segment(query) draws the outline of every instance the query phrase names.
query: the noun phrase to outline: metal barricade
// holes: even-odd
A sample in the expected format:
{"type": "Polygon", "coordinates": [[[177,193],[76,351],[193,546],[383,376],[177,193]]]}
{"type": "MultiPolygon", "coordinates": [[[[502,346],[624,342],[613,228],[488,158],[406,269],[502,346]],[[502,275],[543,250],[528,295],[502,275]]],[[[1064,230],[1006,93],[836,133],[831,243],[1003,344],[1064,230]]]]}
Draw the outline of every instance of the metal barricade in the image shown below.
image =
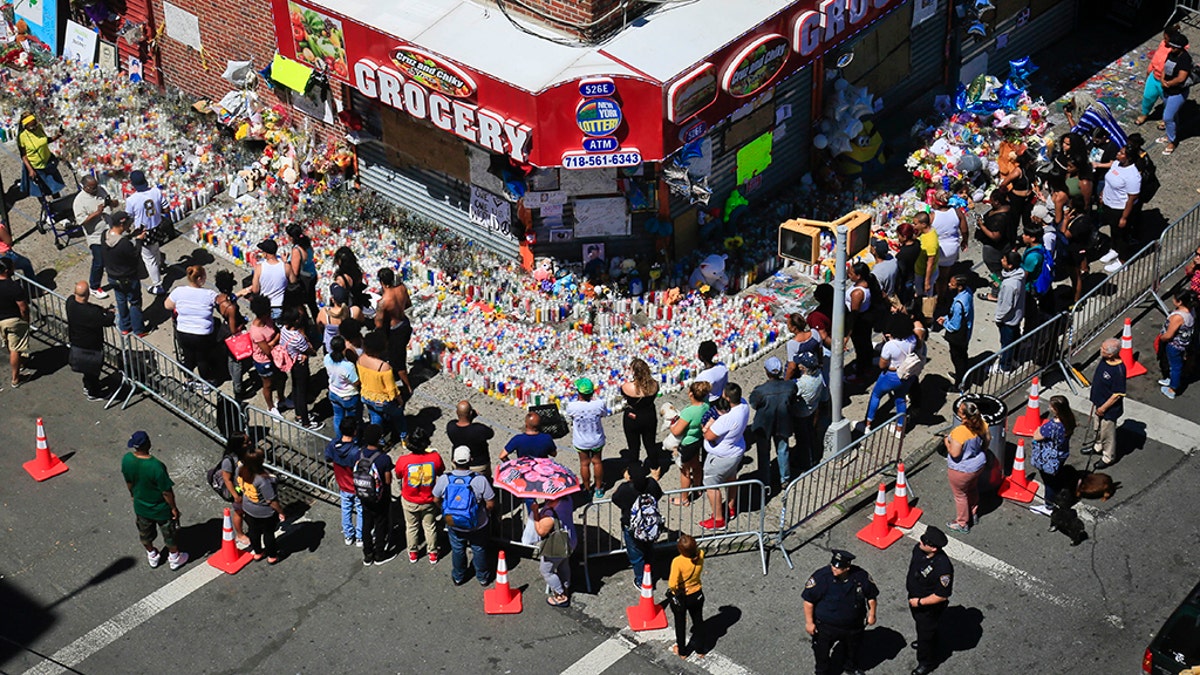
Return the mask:
{"type": "Polygon", "coordinates": [[[324,449],[330,438],[253,406],[245,406],[245,427],[248,434],[265,453],[266,463],[274,472],[283,475],[313,491],[315,495],[336,500],[340,498],[332,469],[324,460],[324,449]]]}
{"type": "MultiPolygon", "coordinates": [[[[770,489],[756,478],[729,482],[714,486],[664,491],[663,498],[659,500],[659,509],[664,521],[664,528],[668,533],[688,534],[705,544],[720,542],[715,552],[720,552],[721,543],[731,551],[737,551],[752,540],[759,551],[763,574],[767,574],[766,551],[766,503],[770,489]],[[712,517],[710,502],[706,493],[710,489],[721,490],[723,499],[727,502],[729,491],[733,490],[736,515],[731,519],[725,514],[725,526],[719,529],[707,529],[700,526],[700,521],[712,517]],[[690,492],[692,497],[687,504],[676,504],[675,500],[689,497],[690,492]]],[[[583,509],[577,528],[582,546],[585,578],[588,590],[591,591],[589,564],[590,559],[603,556],[625,553],[624,531],[621,525],[621,510],[608,498],[589,502],[583,509]]],[[[655,544],[656,548],[675,546],[675,536],[663,537],[655,544]]]]}
{"type": "Polygon", "coordinates": [[[526,499],[517,497],[504,490],[496,489],[496,506],[491,515],[492,523],[491,527],[493,540],[505,547],[521,547],[532,551],[533,545],[527,544],[522,541],[525,527],[530,514],[526,499]]]}
{"type": "Polygon", "coordinates": [[[1178,272],[1193,259],[1195,249],[1200,243],[1200,202],[1164,230],[1158,241],[1158,246],[1156,274],[1157,280],[1156,291],[1171,277],[1178,272]]]}
{"type": "Polygon", "coordinates": [[[1001,350],[969,369],[960,387],[960,393],[988,395],[1003,399],[1016,391],[1024,389],[1030,380],[1057,365],[1062,369],[1067,382],[1071,382],[1068,369],[1061,358],[1072,317],[1071,313],[1064,312],[1047,321],[1001,350]]]}
{"type": "Polygon", "coordinates": [[[795,568],[785,546],[785,537],[888,468],[895,465],[902,456],[904,432],[897,424],[897,415],[792,481],[783,491],[778,535],[776,543],[790,569],[795,568]]]}
{"type": "Polygon", "coordinates": [[[1159,280],[1156,275],[1158,267],[1158,241],[1147,244],[1118,270],[1107,277],[1102,283],[1083,294],[1072,310],[1068,339],[1063,351],[1064,362],[1084,351],[1090,343],[1105,333],[1113,322],[1121,318],[1133,307],[1153,293],[1159,280]]]}
{"type": "Polygon", "coordinates": [[[128,407],[134,392],[140,390],[180,416],[223,444],[231,433],[245,428],[242,404],[232,397],[205,382],[199,374],[185,367],[170,356],[145,340],[130,334],[126,338],[125,372],[132,387],[121,408],[128,407]]]}

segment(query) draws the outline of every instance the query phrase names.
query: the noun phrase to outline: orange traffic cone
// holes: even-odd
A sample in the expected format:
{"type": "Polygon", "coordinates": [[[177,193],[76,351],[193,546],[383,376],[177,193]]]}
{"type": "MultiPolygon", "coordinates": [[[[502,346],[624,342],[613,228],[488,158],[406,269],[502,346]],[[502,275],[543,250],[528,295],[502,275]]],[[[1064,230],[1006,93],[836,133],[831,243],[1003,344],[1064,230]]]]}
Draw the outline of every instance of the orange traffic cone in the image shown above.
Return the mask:
{"type": "Polygon", "coordinates": [[[667,620],[664,608],[654,602],[651,578],[651,566],[647,563],[644,568],[643,582],[640,591],[640,599],[637,605],[625,607],[630,630],[637,631],[663,629],[667,627],[667,620]]]}
{"type": "Polygon", "coordinates": [[[1042,420],[1040,412],[1039,389],[1039,378],[1035,376],[1032,380],[1027,406],[1025,413],[1014,425],[1013,431],[1014,435],[1032,437],[1034,432],[1041,426],[1042,420]]]}
{"type": "Polygon", "coordinates": [[[37,422],[35,459],[23,463],[23,467],[36,481],[40,482],[52,477],[66,472],[69,468],[67,464],[49,450],[44,428],[43,419],[39,417],[37,422]]]}
{"type": "Polygon", "coordinates": [[[242,551],[237,548],[232,527],[231,510],[227,507],[224,512],[221,549],[207,559],[209,565],[228,574],[235,574],[252,561],[253,557],[249,551],[242,551]]]}
{"type": "Polygon", "coordinates": [[[886,496],[886,487],[882,482],[879,486],[872,522],[857,532],[857,538],[880,549],[886,549],[904,535],[899,530],[890,526],[885,500],[886,496]]]}
{"type": "Polygon", "coordinates": [[[1133,378],[1147,373],[1146,367],[1142,365],[1135,359],[1132,346],[1132,333],[1131,326],[1132,322],[1130,318],[1125,318],[1121,340],[1120,357],[1126,369],[1126,378],[1133,378]]]}
{"type": "Polygon", "coordinates": [[[505,553],[501,549],[498,559],[496,583],[495,589],[484,590],[484,608],[486,614],[514,614],[521,613],[523,608],[521,591],[511,589],[508,580],[505,553]]]}
{"type": "Polygon", "coordinates": [[[1025,457],[1025,440],[1019,439],[1011,474],[1002,481],[1001,486],[998,492],[999,496],[1021,503],[1028,503],[1032,502],[1039,486],[1037,482],[1027,480],[1024,463],[1025,457]]]}
{"type": "Polygon", "coordinates": [[[888,504],[887,511],[888,521],[901,528],[911,528],[923,514],[923,510],[918,507],[911,507],[908,500],[907,485],[904,464],[900,463],[898,467],[897,478],[892,502],[888,504]]]}

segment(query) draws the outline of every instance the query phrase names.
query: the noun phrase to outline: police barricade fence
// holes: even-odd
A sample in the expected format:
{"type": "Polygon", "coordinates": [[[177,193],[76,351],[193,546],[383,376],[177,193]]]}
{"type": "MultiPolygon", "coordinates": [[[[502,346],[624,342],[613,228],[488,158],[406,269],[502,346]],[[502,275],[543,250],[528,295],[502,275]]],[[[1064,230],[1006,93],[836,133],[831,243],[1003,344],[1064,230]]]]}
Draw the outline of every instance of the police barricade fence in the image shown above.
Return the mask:
{"type": "Polygon", "coordinates": [[[1154,293],[1159,281],[1157,276],[1159,251],[1157,241],[1148,244],[1131,257],[1120,269],[1112,273],[1101,283],[1083,294],[1072,310],[1067,342],[1063,350],[1062,360],[1066,361],[1084,351],[1088,345],[1107,331],[1113,322],[1123,317],[1136,305],[1154,293]]]}
{"type": "Polygon", "coordinates": [[[896,465],[902,455],[905,432],[897,423],[898,414],[791,481],[783,490],[778,535],[775,542],[791,570],[794,566],[785,545],[786,537],[887,469],[896,465]]]}
{"type": "Polygon", "coordinates": [[[1200,246],[1200,204],[1196,204],[1191,209],[1165,229],[1159,238],[1156,259],[1157,292],[1160,286],[1192,260],[1197,246],[1200,246]]]}
{"type": "MultiPolygon", "coordinates": [[[[67,316],[67,303],[73,300],[17,273],[14,278],[23,286],[29,299],[30,326],[33,331],[33,336],[46,343],[69,347],[69,332],[67,316]]],[[[115,324],[103,328],[103,367],[112,372],[119,373],[122,378],[122,387],[127,383],[124,369],[125,341],[115,324]]],[[[120,387],[105,405],[106,409],[112,405],[120,392],[120,387]]]]}
{"type": "MultiPolygon", "coordinates": [[[[709,486],[698,486],[688,489],[665,490],[657,505],[663,518],[663,531],[654,546],[658,548],[674,547],[679,534],[689,534],[702,544],[718,544],[709,552],[740,551],[748,544],[753,544],[759,551],[763,574],[767,574],[766,551],[766,503],[770,490],[760,479],[745,479],[709,486]],[[724,512],[725,526],[718,529],[707,529],[700,526],[699,522],[713,516],[706,490],[719,490],[724,503],[734,505],[736,514],[732,519],[724,512]],[[678,504],[675,500],[688,500],[686,504],[678,504]],[[731,492],[735,499],[728,500],[731,492]]],[[[591,592],[590,563],[593,558],[626,553],[621,509],[612,503],[611,497],[592,501],[583,508],[581,517],[576,526],[581,545],[587,589],[591,592]]]]}
{"type": "Polygon", "coordinates": [[[960,386],[960,393],[993,396],[1002,400],[1017,391],[1024,389],[1033,378],[1056,366],[1062,369],[1066,378],[1069,374],[1061,357],[1073,315],[1069,312],[1063,312],[1038,326],[1009,345],[975,365],[967,371],[960,386]]]}
{"type": "Polygon", "coordinates": [[[336,500],[341,498],[333,472],[324,457],[324,449],[331,439],[274,414],[252,406],[245,406],[245,428],[250,437],[265,454],[265,462],[271,470],[312,491],[319,497],[336,500]]]}

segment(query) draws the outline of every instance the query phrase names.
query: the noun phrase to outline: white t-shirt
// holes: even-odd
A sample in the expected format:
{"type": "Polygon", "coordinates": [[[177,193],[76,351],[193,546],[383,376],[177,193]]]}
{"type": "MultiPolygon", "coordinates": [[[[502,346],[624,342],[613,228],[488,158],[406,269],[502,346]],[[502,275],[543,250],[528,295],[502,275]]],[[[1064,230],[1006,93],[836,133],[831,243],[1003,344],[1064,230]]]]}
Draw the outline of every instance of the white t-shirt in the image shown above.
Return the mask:
{"type": "Polygon", "coordinates": [[[1125,167],[1120,166],[1118,162],[1114,162],[1106,173],[1102,197],[1102,202],[1105,206],[1117,210],[1123,210],[1126,204],[1128,196],[1140,194],[1141,186],[1141,176],[1135,165],[1131,164],[1125,167]]]}
{"type": "Polygon", "coordinates": [[[269,298],[272,308],[282,307],[285,293],[288,285],[285,263],[279,260],[274,264],[268,264],[265,259],[260,262],[261,270],[259,281],[259,286],[261,294],[269,298]]]}
{"type": "Polygon", "coordinates": [[[168,208],[167,202],[165,198],[157,187],[151,187],[147,190],[133,193],[126,199],[125,209],[132,219],[132,230],[142,228],[146,230],[154,229],[160,225],[168,208]]]}
{"type": "Polygon", "coordinates": [[[709,401],[714,401],[722,396],[728,380],[729,368],[724,364],[719,362],[710,367],[700,372],[696,377],[696,381],[702,381],[709,382],[712,386],[712,390],[709,397],[709,401]]]}
{"type": "Polygon", "coordinates": [[[177,317],[177,328],[180,332],[198,335],[210,335],[213,330],[213,311],[218,293],[211,289],[188,286],[181,286],[173,289],[168,297],[175,304],[177,317]]]}
{"type": "Polygon", "coordinates": [[[744,399],[740,404],[731,408],[731,410],[714,420],[709,428],[712,433],[718,436],[718,440],[714,443],[706,439],[704,443],[705,450],[716,457],[734,457],[744,454],[746,450],[744,434],[750,420],[750,407],[744,399]]]}
{"type": "Polygon", "coordinates": [[[958,213],[955,209],[951,208],[944,211],[935,210],[932,219],[932,228],[937,232],[940,251],[938,266],[943,267],[952,266],[957,262],[960,248],[960,233],[958,213]]]}
{"type": "Polygon", "coordinates": [[[881,352],[881,358],[888,361],[889,369],[893,370],[898,368],[908,354],[912,353],[916,346],[916,339],[914,335],[904,340],[890,339],[883,346],[881,352]]]}

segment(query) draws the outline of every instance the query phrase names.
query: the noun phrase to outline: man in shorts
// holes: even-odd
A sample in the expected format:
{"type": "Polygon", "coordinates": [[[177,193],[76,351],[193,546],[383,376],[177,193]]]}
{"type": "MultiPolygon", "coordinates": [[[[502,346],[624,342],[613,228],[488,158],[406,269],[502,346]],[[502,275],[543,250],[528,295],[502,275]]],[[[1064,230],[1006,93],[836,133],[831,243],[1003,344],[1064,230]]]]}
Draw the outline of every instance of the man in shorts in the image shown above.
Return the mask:
{"type": "Polygon", "coordinates": [[[12,260],[0,257],[0,337],[8,349],[11,374],[11,385],[15,388],[21,385],[21,369],[23,361],[29,354],[29,312],[28,295],[24,287],[13,278],[14,268],[12,260]]]}
{"type": "Polygon", "coordinates": [[[565,413],[572,421],[572,442],[579,455],[582,490],[586,492],[590,485],[595,499],[604,497],[602,455],[606,440],[605,434],[602,424],[602,418],[612,414],[603,400],[594,398],[595,387],[592,381],[587,377],[576,380],[575,387],[579,398],[566,404],[565,413]]]}
{"type": "MultiPolygon", "coordinates": [[[[721,490],[713,487],[734,480],[746,450],[744,435],[750,419],[750,405],[743,399],[740,386],[730,381],[726,386],[722,398],[713,403],[721,415],[704,426],[705,449],[707,454],[703,469],[703,484],[706,488],[713,514],[711,518],[700,522],[701,527],[708,529],[718,529],[725,526],[725,511],[721,502],[721,490]]],[[[736,488],[731,487],[727,491],[728,513],[730,519],[736,515],[736,488]]]]}
{"type": "Polygon", "coordinates": [[[176,538],[180,515],[173,490],[173,482],[164,464],[150,454],[151,442],[147,432],[139,430],[132,435],[126,446],[131,449],[122,459],[121,470],[133,502],[139,538],[146,551],[149,565],[154,569],[161,563],[161,555],[154,542],[159,529],[170,553],[168,560],[171,571],[178,570],[188,561],[188,553],[179,551],[176,538]]]}

